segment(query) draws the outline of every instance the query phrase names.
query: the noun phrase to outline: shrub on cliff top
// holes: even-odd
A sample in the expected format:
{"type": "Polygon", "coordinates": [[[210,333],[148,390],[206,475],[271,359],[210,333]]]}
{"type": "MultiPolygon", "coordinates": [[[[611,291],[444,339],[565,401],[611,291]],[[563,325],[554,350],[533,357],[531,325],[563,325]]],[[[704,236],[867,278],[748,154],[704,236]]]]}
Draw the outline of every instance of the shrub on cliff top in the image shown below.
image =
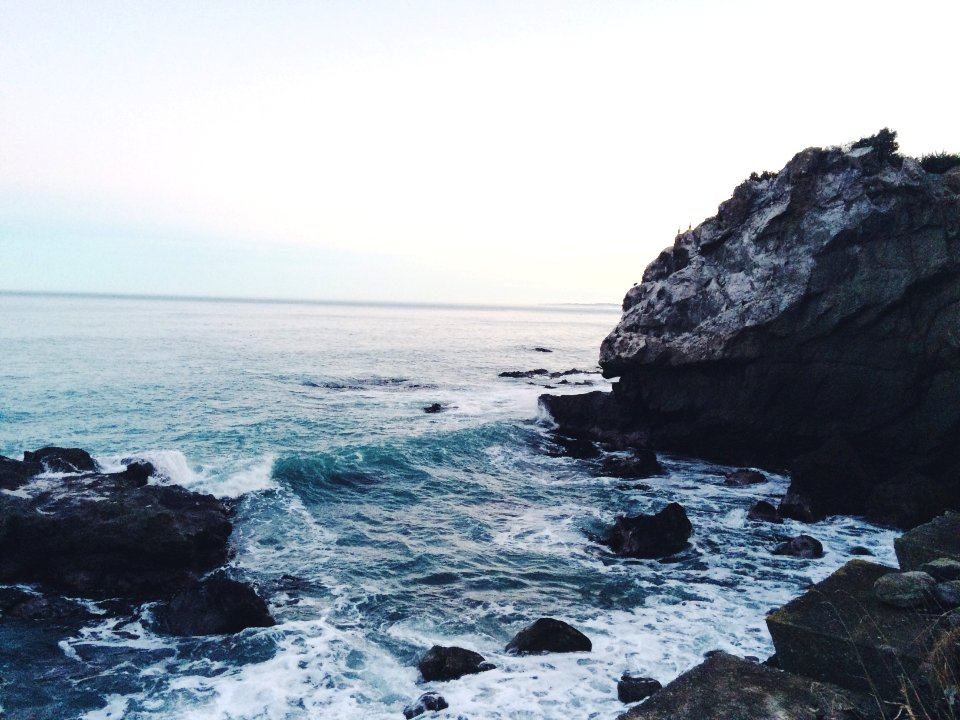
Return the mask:
{"type": "Polygon", "coordinates": [[[960,166],[960,154],[952,154],[944,152],[939,152],[925,155],[920,160],[920,165],[928,173],[942,174],[956,167],[960,166]]]}
{"type": "Polygon", "coordinates": [[[899,150],[899,146],[896,139],[897,135],[896,131],[892,131],[888,128],[883,128],[876,134],[872,136],[862,138],[853,144],[853,148],[871,147],[876,151],[879,158],[884,159],[890,158],[895,156],[899,150]]]}

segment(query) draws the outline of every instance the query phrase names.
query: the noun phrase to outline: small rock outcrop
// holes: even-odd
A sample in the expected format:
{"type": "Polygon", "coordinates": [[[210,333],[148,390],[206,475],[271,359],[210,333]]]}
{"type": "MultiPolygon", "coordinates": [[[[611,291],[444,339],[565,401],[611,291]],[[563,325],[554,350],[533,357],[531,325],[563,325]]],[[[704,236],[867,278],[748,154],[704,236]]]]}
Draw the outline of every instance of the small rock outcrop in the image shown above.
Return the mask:
{"type": "Polygon", "coordinates": [[[641,701],[658,691],[662,688],[661,683],[655,679],[646,677],[638,677],[625,673],[622,676],[617,685],[618,699],[624,703],[632,703],[641,701]]]}
{"type": "Polygon", "coordinates": [[[270,627],[276,624],[264,600],[252,587],[229,577],[223,571],[219,571],[178,594],[169,601],[162,604],[154,611],[155,628],[159,633],[180,636],[232,634],[251,627],[270,627]]]}
{"type": "Polygon", "coordinates": [[[454,680],[469,674],[474,674],[493,669],[493,665],[485,661],[484,657],[476,652],[458,647],[433,646],[421,659],[418,666],[424,681],[447,681],[454,680]]]}
{"type": "Polygon", "coordinates": [[[617,517],[606,543],[617,553],[624,556],[640,558],[662,558],[676,553],[685,548],[693,530],[692,526],[683,507],[677,503],[672,503],[654,515],[643,515],[632,517],[623,516],[617,517]]]}
{"type": "Polygon", "coordinates": [[[822,558],[824,553],[822,545],[817,539],[807,535],[799,535],[777,546],[773,551],[773,555],[783,555],[809,559],[815,559],[822,558]]]}
{"type": "Polygon", "coordinates": [[[542,653],[588,652],[592,650],[592,643],[588,637],[574,627],[563,621],[551,618],[540,618],[516,634],[512,640],[506,645],[506,652],[519,655],[542,653]]]}
{"type": "Polygon", "coordinates": [[[761,472],[753,469],[741,468],[725,474],[724,479],[724,483],[729,486],[737,487],[765,483],[769,479],[761,472]]]}
{"type": "Polygon", "coordinates": [[[621,322],[601,344],[600,363],[606,378],[619,378],[611,392],[540,398],[562,431],[617,444],[639,446],[750,466],[792,469],[793,505],[814,520],[833,513],[861,514],[896,526],[912,526],[960,503],[960,341],[954,329],[960,325],[960,169],[929,173],[917,160],[899,155],[893,133],[884,131],[850,146],[802,150],[778,173],[752,177],[739,186],[713,217],[683,234],[645,270],[642,281],[626,293],[621,322]]]}
{"type": "Polygon", "coordinates": [[[756,522],[766,522],[778,524],[784,523],[776,507],[766,501],[757,501],[749,510],[747,514],[747,519],[756,522]]]}
{"type": "Polygon", "coordinates": [[[653,451],[648,449],[636,449],[625,455],[612,455],[607,457],[602,461],[600,470],[603,475],[623,479],[642,479],[661,474],[665,471],[653,451]]]}
{"type": "Polygon", "coordinates": [[[449,706],[447,702],[442,696],[435,692],[428,692],[421,695],[415,702],[408,705],[403,709],[403,714],[406,720],[410,720],[427,712],[447,709],[449,706]]]}

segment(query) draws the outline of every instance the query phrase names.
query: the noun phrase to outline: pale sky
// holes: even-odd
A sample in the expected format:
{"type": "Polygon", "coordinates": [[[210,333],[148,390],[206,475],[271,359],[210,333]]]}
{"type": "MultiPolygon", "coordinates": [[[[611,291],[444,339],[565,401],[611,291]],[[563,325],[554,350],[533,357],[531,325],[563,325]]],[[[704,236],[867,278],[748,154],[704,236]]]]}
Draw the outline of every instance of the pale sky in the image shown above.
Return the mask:
{"type": "Polygon", "coordinates": [[[650,260],[682,230],[709,217],[751,171],[778,170],[803,147],[845,143],[889,125],[907,154],[960,150],[957,43],[959,0],[869,1],[511,1],[213,0],[102,1],[0,0],[0,289],[284,298],[472,303],[619,302],[650,260]]]}

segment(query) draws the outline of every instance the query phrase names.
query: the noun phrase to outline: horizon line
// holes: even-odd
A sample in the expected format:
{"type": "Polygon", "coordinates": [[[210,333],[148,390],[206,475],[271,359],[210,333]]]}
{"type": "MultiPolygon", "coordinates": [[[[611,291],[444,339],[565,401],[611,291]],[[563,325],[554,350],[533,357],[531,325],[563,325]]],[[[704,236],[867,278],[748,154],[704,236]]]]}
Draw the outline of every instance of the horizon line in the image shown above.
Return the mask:
{"type": "Polygon", "coordinates": [[[564,302],[520,304],[514,303],[471,303],[415,301],[329,299],[307,298],[266,298],[235,296],[157,294],[149,293],[145,294],[114,292],[33,290],[0,289],[0,296],[51,297],[68,298],[167,301],[224,303],[352,306],[369,307],[403,307],[407,308],[517,310],[576,309],[583,310],[620,309],[620,303],[586,303],[564,302]]]}

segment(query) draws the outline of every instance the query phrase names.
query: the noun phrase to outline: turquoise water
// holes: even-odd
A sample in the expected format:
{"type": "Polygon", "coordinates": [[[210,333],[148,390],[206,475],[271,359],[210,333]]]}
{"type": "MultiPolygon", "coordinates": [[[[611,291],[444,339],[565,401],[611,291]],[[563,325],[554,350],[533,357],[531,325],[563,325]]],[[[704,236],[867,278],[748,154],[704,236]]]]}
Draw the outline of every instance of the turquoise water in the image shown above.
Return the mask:
{"type": "MultiPolygon", "coordinates": [[[[850,545],[870,546],[882,561],[892,561],[892,533],[852,519],[776,527],[747,523],[746,510],[756,498],[775,499],[787,486],[783,477],[752,488],[726,488],[719,467],[680,458],[665,458],[667,473],[638,487],[600,476],[594,463],[549,455],[549,423],[536,404],[548,381],[498,378],[504,370],[594,371],[600,341],[619,319],[616,307],[490,308],[412,307],[0,295],[0,454],[11,456],[48,444],[84,447],[108,468],[131,456],[151,459],[168,481],[238,500],[231,564],[266,591],[279,625],[224,638],[171,639],[154,636],[145,625],[149,605],[121,624],[108,613],[53,644],[38,631],[0,629],[0,702],[9,717],[35,717],[38,704],[50,718],[399,718],[404,705],[429,688],[441,691],[451,706],[440,718],[614,718],[624,707],[616,700],[616,681],[625,670],[670,680],[714,647],[757,656],[772,652],[762,616],[847,560],[850,545]],[[596,541],[618,513],[652,511],[675,499],[685,505],[696,530],[691,547],[671,563],[617,559],[596,541]],[[543,614],[567,619],[593,639],[593,653],[519,658],[505,655],[502,648],[517,630],[543,614]],[[482,652],[498,669],[449,683],[417,684],[416,659],[433,644],[457,644],[482,652]],[[820,562],[770,556],[777,540],[805,531],[818,536],[829,554],[820,562]],[[424,406],[444,404],[445,412],[427,415],[424,406]]],[[[598,374],[573,374],[553,392],[579,392],[606,386],[598,374]]]]}

